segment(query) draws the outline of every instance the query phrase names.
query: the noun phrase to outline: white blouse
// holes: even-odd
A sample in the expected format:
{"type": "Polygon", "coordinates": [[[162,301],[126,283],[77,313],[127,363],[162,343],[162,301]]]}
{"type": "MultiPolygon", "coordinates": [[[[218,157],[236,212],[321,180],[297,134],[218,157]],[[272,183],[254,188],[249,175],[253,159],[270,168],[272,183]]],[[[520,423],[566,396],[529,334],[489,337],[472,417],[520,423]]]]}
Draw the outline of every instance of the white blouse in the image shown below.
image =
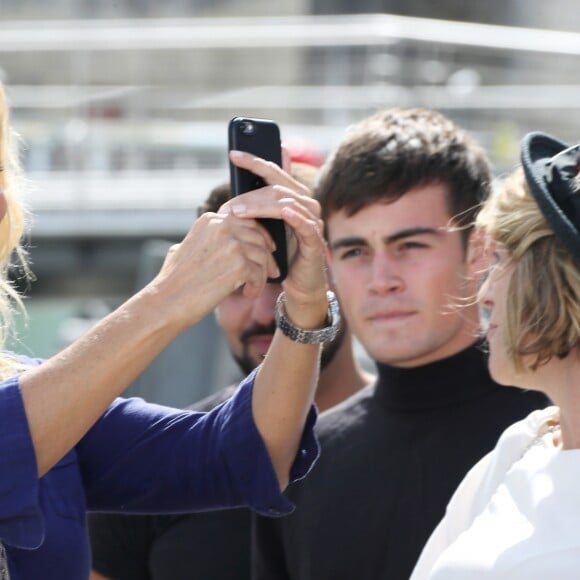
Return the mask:
{"type": "Polygon", "coordinates": [[[480,579],[531,580],[580,580],[580,450],[562,450],[555,447],[547,426],[558,418],[557,406],[532,413],[525,419],[509,427],[500,438],[496,448],[470,470],[449,502],[445,516],[428,541],[411,576],[411,580],[476,580],[480,579]]]}

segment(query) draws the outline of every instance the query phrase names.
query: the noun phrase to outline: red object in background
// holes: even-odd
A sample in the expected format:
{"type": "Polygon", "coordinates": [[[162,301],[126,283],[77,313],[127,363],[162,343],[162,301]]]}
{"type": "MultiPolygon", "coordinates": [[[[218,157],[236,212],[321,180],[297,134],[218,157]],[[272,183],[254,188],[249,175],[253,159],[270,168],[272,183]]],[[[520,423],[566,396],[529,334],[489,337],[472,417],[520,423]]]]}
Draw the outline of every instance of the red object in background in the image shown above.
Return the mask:
{"type": "Polygon", "coordinates": [[[325,162],[325,155],[313,144],[307,140],[299,139],[291,139],[287,141],[284,141],[284,145],[290,153],[291,161],[298,163],[302,163],[314,166],[319,167],[325,162]]]}

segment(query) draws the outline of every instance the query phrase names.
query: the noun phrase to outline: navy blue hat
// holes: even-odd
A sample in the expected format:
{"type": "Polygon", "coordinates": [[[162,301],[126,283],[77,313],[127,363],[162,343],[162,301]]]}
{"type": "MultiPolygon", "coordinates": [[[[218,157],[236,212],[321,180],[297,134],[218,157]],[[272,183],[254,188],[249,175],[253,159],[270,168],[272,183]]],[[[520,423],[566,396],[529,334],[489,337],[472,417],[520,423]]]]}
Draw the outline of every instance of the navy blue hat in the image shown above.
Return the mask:
{"type": "Polygon", "coordinates": [[[540,132],[533,132],[525,135],[521,145],[521,160],[529,188],[544,216],[556,236],[572,254],[580,263],[580,181],[576,179],[580,171],[580,144],[571,147],[551,136],[540,132]]]}

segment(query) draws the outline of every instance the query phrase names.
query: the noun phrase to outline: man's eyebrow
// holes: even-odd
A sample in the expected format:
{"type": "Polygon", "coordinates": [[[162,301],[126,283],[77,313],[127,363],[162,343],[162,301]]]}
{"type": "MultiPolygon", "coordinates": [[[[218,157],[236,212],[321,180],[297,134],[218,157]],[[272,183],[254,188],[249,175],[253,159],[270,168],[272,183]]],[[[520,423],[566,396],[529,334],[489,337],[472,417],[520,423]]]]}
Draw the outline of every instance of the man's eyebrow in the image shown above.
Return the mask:
{"type": "Polygon", "coordinates": [[[428,235],[439,236],[443,234],[446,230],[445,228],[421,227],[413,227],[415,228],[410,228],[399,231],[389,236],[387,236],[382,240],[387,244],[389,244],[406,238],[415,236],[420,235],[428,235]]]}
{"type": "MultiPolygon", "coordinates": [[[[393,243],[406,238],[421,235],[429,235],[438,236],[445,232],[446,228],[419,227],[415,227],[397,231],[396,233],[383,237],[383,243],[388,244],[393,243]]],[[[358,246],[364,246],[368,245],[367,239],[357,236],[339,238],[329,244],[330,251],[334,251],[343,248],[358,246]]]]}
{"type": "Polygon", "coordinates": [[[337,250],[341,248],[357,246],[369,245],[365,238],[352,236],[348,237],[339,238],[328,245],[331,251],[337,250]]]}

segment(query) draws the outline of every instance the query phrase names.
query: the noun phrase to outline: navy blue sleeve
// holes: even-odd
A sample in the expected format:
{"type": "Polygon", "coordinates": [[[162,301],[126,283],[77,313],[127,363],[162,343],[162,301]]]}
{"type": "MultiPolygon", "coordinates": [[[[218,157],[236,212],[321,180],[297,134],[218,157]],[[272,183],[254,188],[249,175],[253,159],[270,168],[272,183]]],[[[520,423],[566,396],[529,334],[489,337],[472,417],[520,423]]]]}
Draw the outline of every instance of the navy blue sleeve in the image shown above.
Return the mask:
{"type": "MultiPolygon", "coordinates": [[[[255,374],[253,372],[241,385],[232,398],[208,413],[176,410],[143,402],[139,399],[117,399],[114,403],[77,446],[77,450],[89,509],[101,511],[120,511],[136,513],[165,513],[247,506],[264,515],[281,515],[292,512],[294,506],[282,493],[265,447],[254,423],[251,408],[251,396],[255,374]]],[[[318,445],[313,433],[316,411],[311,409],[297,456],[291,471],[292,481],[304,477],[318,456],[318,445]]]]}
{"type": "Polygon", "coordinates": [[[40,545],[44,536],[44,526],[39,501],[39,484],[35,452],[33,446],[17,377],[0,382],[0,538],[12,546],[33,547],[40,545]]]}

